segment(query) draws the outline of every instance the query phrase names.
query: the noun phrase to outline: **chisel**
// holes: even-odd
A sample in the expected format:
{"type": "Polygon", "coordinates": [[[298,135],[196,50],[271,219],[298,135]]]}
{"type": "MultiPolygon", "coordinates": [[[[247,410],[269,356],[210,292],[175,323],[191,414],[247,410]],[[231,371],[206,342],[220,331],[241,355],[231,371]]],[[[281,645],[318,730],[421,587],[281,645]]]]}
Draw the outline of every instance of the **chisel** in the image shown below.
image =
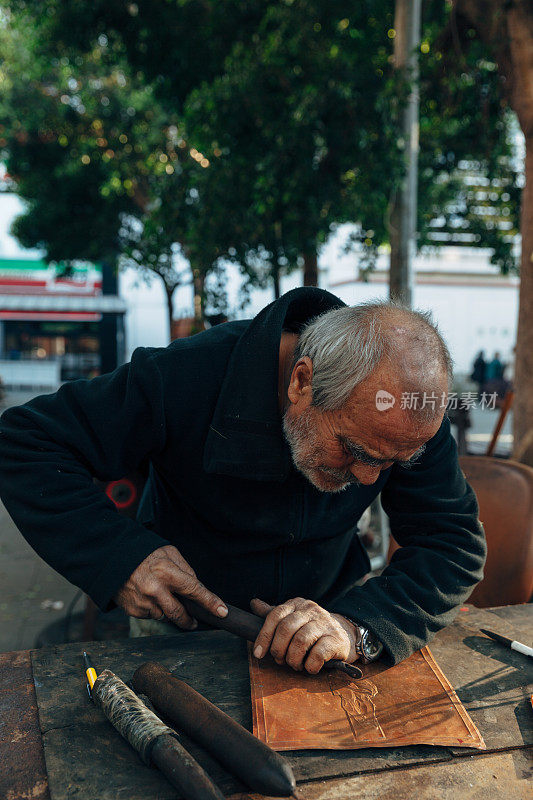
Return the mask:
{"type": "MultiPolygon", "coordinates": [[[[227,631],[253,642],[257,637],[263,625],[264,621],[261,617],[226,603],[228,614],[223,618],[216,616],[191,600],[180,598],[189,613],[198,620],[227,631]]],[[[363,673],[360,668],[339,659],[332,659],[324,663],[324,669],[337,669],[343,671],[351,677],[357,679],[362,678],[363,673]]]]}

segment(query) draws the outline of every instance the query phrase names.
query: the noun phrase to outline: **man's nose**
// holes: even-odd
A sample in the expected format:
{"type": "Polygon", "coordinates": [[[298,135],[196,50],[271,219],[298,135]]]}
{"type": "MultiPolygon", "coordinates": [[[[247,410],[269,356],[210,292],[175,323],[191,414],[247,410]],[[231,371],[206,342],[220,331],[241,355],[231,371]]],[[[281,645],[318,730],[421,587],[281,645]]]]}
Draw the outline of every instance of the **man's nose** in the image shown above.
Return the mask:
{"type": "Polygon", "coordinates": [[[349,468],[353,476],[362,484],[367,485],[371,485],[375,483],[379,476],[381,471],[380,467],[354,463],[349,468]]]}

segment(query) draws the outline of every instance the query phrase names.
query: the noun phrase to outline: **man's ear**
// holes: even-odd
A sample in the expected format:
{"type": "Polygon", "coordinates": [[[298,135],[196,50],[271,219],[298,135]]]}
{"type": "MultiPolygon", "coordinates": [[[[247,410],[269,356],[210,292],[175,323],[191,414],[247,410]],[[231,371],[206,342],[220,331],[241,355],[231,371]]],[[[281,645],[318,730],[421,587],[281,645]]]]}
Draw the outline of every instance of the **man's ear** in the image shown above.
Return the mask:
{"type": "Polygon", "coordinates": [[[295,405],[303,401],[305,405],[310,405],[312,398],[312,385],[313,365],[310,357],[303,357],[298,360],[294,367],[291,375],[287,392],[288,397],[291,403],[295,405]]]}

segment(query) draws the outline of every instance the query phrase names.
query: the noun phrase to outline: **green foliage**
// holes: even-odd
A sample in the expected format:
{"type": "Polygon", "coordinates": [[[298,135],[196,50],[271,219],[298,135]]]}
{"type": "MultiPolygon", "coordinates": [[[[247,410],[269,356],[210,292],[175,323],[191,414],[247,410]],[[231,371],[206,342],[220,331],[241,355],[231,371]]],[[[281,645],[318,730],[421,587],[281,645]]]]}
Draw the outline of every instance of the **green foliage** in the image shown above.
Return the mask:
{"type": "Polygon", "coordinates": [[[504,101],[497,66],[486,46],[481,43],[472,29],[464,32],[470,44],[466,49],[459,44],[449,17],[450,5],[440,0],[432,0],[424,5],[425,12],[420,59],[420,98],[419,216],[418,220],[419,246],[453,243],[492,248],[491,260],[505,272],[517,269],[514,244],[519,227],[521,176],[515,152],[517,127],[504,101]]]}
{"type": "Polygon", "coordinates": [[[169,297],[179,284],[193,280],[191,274],[174,268],[174,255],[197,222],[198,203],[193,190],[195,174],[204,169],[191,157],[179,132],[177,116],[163,109],[155,98],[153,87],[131,71],[118,44],[111,46],[103,33],[89,52],[56,58],[42,51],[42,31],[24,16],[12,18],[1,32],[5,58],[2,75],[3,94],[0,101],[1,143],[8,171],[27,204],[27,211],[15,221],[14,232],[24,245],[45,248],[49,260],[107,259],[137,266],[146,276],[155,273],[162,279],[169,297]]]}
{"type": "Polygon", "coordinates": [[[402,170],[395,144],[394,116],[388,104],[393,78],[390,62],[390,41],[386,33],[392,22],[390,2],[352,3],[348,15],[346,2],[296,2],[269,4],[250,42],[237,42],[225,61],[223,74],[192,92],[185,105],[185,123],[213,164],[205,176],[207,196],[216,185],[230,198],[234,250],[245,269],[256,277],[260,269],[285,270],[298,264],[302,255],[316,252],[317,247],[327,239],[334,225],[348,220],[360,222],[363,238],[378,243],[386,238],[383,210],[387,203],[387,187],[402,170]]]}
{"type": "Polygon", "coordinates": [[[127,0],[8,0],[4,5],[18,14],[25,11],[32,19],[38,20],[42,52],[70,57],[91,51],[100,35],[105,35],[111,48],[119,48],[124,52],[132,72],[142,74],[145,83],[151,83],[173,112],[179,112],[188,94],[202,82],[212,80],[221,72],[224,61],[236,41],[249,39],[263,15],[266,5],[263,0],[143,0],[131,2],[127,0]]]}
{"type": "MultiPolygon", "coordinates": [[[[390,201],[403,173],[403,147],[397,122],[409,88],[392,70],[394,0],[331,0],[221,1],[209,0],[92,0],[13,0],[3,3],[7,17],[0,33],[5,60],[0,105],[3,153],[20,195],[28,202],[28,212],[16,222],[15,231],[25,245],[44,246],[52,260],[118,258],[162,277],[168,295],[191,275],[174,268],[176,252],[187,258],[197,285],[226,258],[238,263],[252,283],[263,285],[302,263],[302,256],[314,254],[338,224],[352,220],[358,227],[349,245],[357,248],[361,269],[371,268],[380,245],[387,242],[390,201]]],[[[446,31],[450,5],[443,0],[427,0],[420,57],[421,72],[419,245],[438,245],[444,236],[493,248],[493,260],[505,270],[514,269],[512,238],[517,229],[519,180],[512,156],[512,130],[507,109],[501,105],[497,69],[483,46],[473,37],[467,52],[458,52],[446,31]]],[[[218,273],[215,303],[223,305],[222,276],[218,273]]]]}
{"type": "Polygon", "coordinates": [[[35,60],[32,49],[34,32],[25,20],[18,20],[1,30],[1,45],[4,56],[0,110],[2,136],[0,140],[9,174],[15,180],[17,189],[28,205],[28,212],[16,221],[14,231],[24,245],[45,247],[51,260],[83,258],[101,259],[114,251],[119,212],[128,209],[128,197],[113,193],[105,194],[104,188],[113,177],[112,169],[106,159],[93,157],[87,166],[80,160],[95,147],[95,131],[91,131],[80,114],[79,95],[74,89],[72,71],[67,63],[58,61],[49,67],[35,60]]]}

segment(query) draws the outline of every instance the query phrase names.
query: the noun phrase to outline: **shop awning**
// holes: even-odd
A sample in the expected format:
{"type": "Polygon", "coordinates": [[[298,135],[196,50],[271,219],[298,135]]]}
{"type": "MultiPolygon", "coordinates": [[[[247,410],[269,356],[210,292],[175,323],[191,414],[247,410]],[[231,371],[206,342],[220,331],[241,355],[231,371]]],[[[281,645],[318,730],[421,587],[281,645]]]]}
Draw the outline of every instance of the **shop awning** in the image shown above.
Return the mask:
{"type": "Polygon", "coordinates": [[[29,321],[54,320],[87,321],[100,321],[102,313],[115,313],[122,314],[126,312],[126,305],[123,299],[114,295],[89,296],[85,297],[62,295],[22,295],[0,294],[0,320],[25,320],[29,321]]]}

